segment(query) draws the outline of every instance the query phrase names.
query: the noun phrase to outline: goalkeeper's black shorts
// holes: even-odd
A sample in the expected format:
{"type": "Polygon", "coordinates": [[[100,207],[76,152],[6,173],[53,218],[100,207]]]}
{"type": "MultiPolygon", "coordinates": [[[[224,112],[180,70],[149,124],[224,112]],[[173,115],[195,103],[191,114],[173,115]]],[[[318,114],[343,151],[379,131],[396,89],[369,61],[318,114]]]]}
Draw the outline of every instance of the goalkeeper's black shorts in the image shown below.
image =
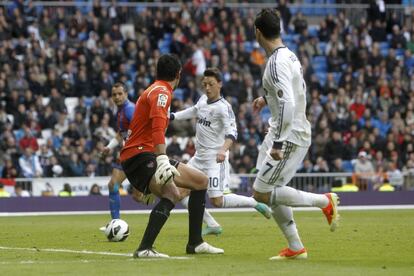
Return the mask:
{"type": "MultiPolygon", "coordinates": [[[[150,180],[155,173],[157,168],[156,155],[151,152],[144,152],[136,155],[126,160],[121,163],[123,170],[126,176],[133,187],[139,191],[145,194],[152,193],[149,189],[150,180]]],[[[179,161],[170,158],[170,164],[177,168],[179,163],[179,161]]]]}

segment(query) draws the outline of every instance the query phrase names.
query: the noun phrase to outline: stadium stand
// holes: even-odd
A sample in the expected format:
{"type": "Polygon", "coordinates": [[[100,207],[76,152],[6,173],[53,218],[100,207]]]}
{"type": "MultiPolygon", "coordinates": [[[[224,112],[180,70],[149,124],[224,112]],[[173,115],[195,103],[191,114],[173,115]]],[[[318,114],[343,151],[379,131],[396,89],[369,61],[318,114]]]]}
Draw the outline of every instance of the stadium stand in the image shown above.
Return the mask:
{"type": "MultiPolygon", "coordinates": [[[[220,5],[195,7],[182,2],[180,8],[111,6],[96,0],[92,6],[78,0],[73,7],[33,6],[21,1],[14,1],[0,7],[0,166],[4,178],[8,178],[13,168],[17,171],[17,176],[24,177],[18,161],[24,150],[19,146],[24,125],[29,127],[40,145],[45,145],[47,156],[40,151],[34,152],[42,167],[42,176],[53,176],[52,168],[57,163],[64,169],[60,176],[72,176],[70,161],[77,158],[82,165],[80,175],[109,175],[111,163],[116,156],[99,159],[99,152],[114,128],[114,106],[110,99],[111,85],[116,81],[123,81],[128,85],[130,98],[135,101],[146,87],[155,77],[155,61],[161,54],[170,52],[179,55],[184,65],[183,78],[171,108],[175,111],[193,104],[200,96],[198,64],[192,63],[196,56],[204,60],[207,66],[217,66],[222,70],[224,82],[223,94],[232,104],[238,120],[239,138],[230,157],[234,172],[255,172],[255,158],[243,159],[243,151],[250,138],[263,139],[267,126],[268,111],[264,110],[259,117],[253,114],[250,103],[255,96],[262,95],[260,76],[264,67],[264,53],[255,46],[253,23],[254,14],[259,10],[247,7],[235,8],[220,5]],[[13,160],[6,169],[7,160],[13,160]]],[[[327,162],[327,171],[335,171],[333,152],[324,149],[332,139],[334,130],[339,131],[345,150],[337,157],[343,161],[341,170],[347,172],[355,170],[353,163],[360,151],[366,151],[376,170],[387,171],[392,164],[405,173],[414,170],[414,74],[414,13],[404,12],[400,9],[381,12],[375,5],[359,12],[363,14],[358,20],[351,20],[352,11],[332,7],[290,8],[288,3],[283,5],[284,41],[301,59],[308,90],[309,118],[312,124],[314,142],[307,158],[311,165],[309,172],[319,172],[323,161],[327,162]],[[300,22],[295,21],[299,13],[304,15],[300,22]],[[386,33],[384,41],[376,39],[386,33]],[[373,48],[379,48],[378,54],[374,54],[373,48]]],[[[168,132],[168,136],[178,135],[182,150],[186,147],[184,142],[195,133],[190,122],[180,125],[173,121],[168,132]]],[[[305,0],[304,4],[336,4],[333,0],[305,0]]],[[[403,0],[402,5],[412,5],[412,1],[403,0]]]]}

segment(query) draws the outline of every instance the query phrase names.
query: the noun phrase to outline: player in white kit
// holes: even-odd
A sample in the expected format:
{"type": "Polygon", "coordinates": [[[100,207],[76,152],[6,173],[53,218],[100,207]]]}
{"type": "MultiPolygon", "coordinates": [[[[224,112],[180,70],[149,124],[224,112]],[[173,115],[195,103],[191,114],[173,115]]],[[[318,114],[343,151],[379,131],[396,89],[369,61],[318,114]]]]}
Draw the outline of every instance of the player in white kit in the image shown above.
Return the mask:
{"type": "MultiPolygon", "coordinates": [[[[170,115],[170,120],[181,120],[197,118],[196,133],[196,153],[190,160],[188,164],[204,172],[209,177],[209,181],[207,193],[213,206],[221,208],[242,207],[253,207],[267,218],[271,218],[271,211],[267,205],[256,201],[253,197],[249,197],[224,192],[228,190],[229,174],[229,170],[228,151],[231,146],[237,137],[237,128],[234,114],[231,105],[221,96],[220,91],[222,86],[221,73],[217,68],[209,68],[205,70],[202,84],[206,94],[202,96],[194,106],[170,115]]],[[[223,231],[221,227],[207,212],[204,217],[207,227],[203,230],[203,234],[219,234],[223,231]]],[[[184,198],[182,202],[185,207],[188,198],[184,198]]]]}
{"type": "Polygon", "coordinates": [[[311,127],[306,117],[306,85],[303,77],[301,65],[296,55],[283,45],[280,35],[280,15],[276,10],[264,9],[257,16],[255,20],[255,31],[257,41],[266,52],[268,59],[263,76],[262,83],[266,95],[255,99],[252,107],[259,112],[266,105],[270,108],[271,114],[269,131],[265,138],[260,150],[257,167],[259,172],[253,186],[254,197],[257,201],[265,203],[271,206],[274,219],[288,241],[288,247],[284,249],[276,256],[269,258],[273,260],[294,259],[307,259],[307,252],[300,239],[293,217],[292,207],[301,206],[311,206],[321,208],[329,223],[331,231],[335,230],[339,216],[337,211],[338,197],[335,193],[321,194],[308,193],[286,186],[292,179],[307,153],[311,142],[311,127]]]}

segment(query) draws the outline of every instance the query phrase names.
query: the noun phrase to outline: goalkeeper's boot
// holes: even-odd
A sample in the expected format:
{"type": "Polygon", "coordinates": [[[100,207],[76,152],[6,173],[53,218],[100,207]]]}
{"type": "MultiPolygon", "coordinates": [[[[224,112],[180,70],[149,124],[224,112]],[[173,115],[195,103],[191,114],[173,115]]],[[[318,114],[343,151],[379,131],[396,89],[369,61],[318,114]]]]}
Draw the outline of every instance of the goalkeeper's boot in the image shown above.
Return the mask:
{"type": "Polygon", "coordinates": [[[223,254],[224,252],[224,250],[210,245],[206,242],[203,242],[197,246],[187,245],[186,250],[187,254],[223,254]]]}
{"type": "Polygon", "coordinates": [[[302,250],[294,251],[288,248],[284,248],[277,256],[270,257],[269,260],[284,260],[293,259],[300,260],[307,259],[308,256],[305,248],[300,249],[302,250]]]}
{"type": "Polygon", "coordinates": [[[338,225],[339,218],[339,214],[337,209],[339,202],[339,198],[337,194],[335,193],[327,193],[324,195],[328,198],[329,202],[328,204],[325,208],[321,208],[330,226],[330,231],[335,231],[335,230],[338,225]]]}
{"type": "Polygon", "coordinates": [[[221,234],[223,230],[221,226],[211,227],[207,225],[202,231],[202,234],[203,236],[208,235],[216,235],[216,236],[221,234]]]}
{"type": "Polygon", "coordinates": [[[259,212],[265,217],[270,220],[272,213],[271,209],[265,204],[263,203],[257,203],[257,204],[254,208],[259,212]]]}
{"type": "Polygon", "coordinates": [[[134,258],[169,258],[169,256],[165,254],[163,254],[158,252],[152,248],[149,249],[140,250],[136,250],[133,255],[134,258]]]}

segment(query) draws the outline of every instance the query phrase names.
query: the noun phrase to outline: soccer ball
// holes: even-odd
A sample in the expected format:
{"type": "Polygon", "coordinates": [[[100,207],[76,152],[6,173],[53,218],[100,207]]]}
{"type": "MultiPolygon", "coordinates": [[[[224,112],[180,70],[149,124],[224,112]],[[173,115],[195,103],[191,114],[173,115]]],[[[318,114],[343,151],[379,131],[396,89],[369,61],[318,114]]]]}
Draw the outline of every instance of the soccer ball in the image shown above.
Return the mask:
{"type": "Polygon", "coordinates": [[[105,230],[105,234],[109,241],[116,242],[118,242],[126,240],[129,234],[129,227],[127,223],[123,220],[119,219],[112,219],[107,225],[105,230]]]}

